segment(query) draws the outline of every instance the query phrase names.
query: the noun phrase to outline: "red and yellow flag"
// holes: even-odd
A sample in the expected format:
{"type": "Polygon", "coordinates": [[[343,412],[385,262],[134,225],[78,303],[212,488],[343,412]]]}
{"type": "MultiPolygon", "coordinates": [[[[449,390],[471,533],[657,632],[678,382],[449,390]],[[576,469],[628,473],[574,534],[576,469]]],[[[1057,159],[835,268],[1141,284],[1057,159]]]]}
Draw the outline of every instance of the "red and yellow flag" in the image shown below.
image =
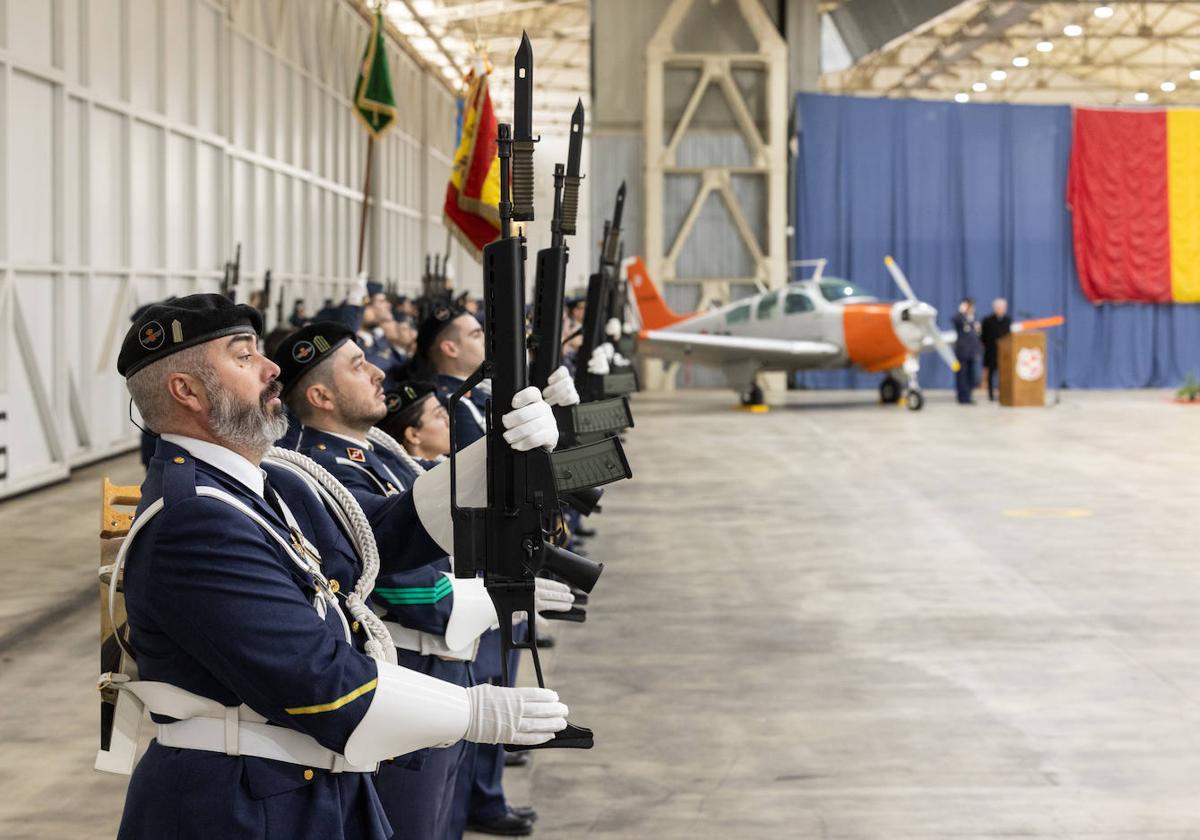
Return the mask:
{"type": "Polygon", "coordinates": [[[461,136],[454,158],[443,209],[445,224],[465,246],[472,249],[480,258],[483,247],[496,239],[500,230],[498,207],[500,194],[499,179],[499,160],[497,152],[497,122],[488,90],[487,75],[483,74],[470,80],[463,107],[461,136]]]}
{"type": "Polygon", "coordinates": [[[1200,302],[1200,110],[1114,110],[1076,109],[1068,184],[1068,202],[1073,212],[1074,244],[1077,267],[1084,293],[1093,302],[1122,301],[1157,302],[1200,302]]]}

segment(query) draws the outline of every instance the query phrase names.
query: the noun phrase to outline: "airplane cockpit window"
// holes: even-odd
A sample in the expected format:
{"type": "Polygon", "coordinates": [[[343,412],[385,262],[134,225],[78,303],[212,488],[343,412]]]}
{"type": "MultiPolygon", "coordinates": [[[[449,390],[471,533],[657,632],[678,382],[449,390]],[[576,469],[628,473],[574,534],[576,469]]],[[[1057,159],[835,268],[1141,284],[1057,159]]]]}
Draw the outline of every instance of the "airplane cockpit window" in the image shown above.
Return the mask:
{"type": "Polygon", "coordinates": [[[821,280],[819,285],[823,296],[826,300],[833,302],[854,298],[862,298],[873,299],[874,296],[867,293],[864,289],[849,281],[840,278],[826,277],[821,280]]]}
{"type": "Polygon", "coordinates": [[[784,310],[786,314],[790,314],[814,311],[815,307],[812,300],[806,293],[798,291],[789,291],[785,297],[784,310]]]}
{"type": "Polygon", "coordinates": [[[729,324],[744,322],[749,320],[751,308],[750,304],[747,303],[730,310],[726,314],[726,323],[729,324]]]}
{"type": "Polygon", "coordinates": [[[759,320],[766,319],[771,317],[778,303],[778,298],[776,294],[769,294],[761,298],[757,306],[756,316],[759,320]]]}

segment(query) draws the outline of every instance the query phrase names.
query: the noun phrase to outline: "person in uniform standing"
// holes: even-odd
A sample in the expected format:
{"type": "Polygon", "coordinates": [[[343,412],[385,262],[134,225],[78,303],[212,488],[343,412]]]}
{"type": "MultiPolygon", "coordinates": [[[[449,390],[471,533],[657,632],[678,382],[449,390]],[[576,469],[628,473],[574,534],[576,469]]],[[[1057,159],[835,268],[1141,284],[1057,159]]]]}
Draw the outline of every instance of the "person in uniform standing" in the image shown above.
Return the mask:
{"type": "Polygon", "coordinates": [[[262,469],[261,461],[284,427],[277,367],[256,350],[262,316],[219,295],[201,293],[149,308],[137,319],[122,343],[117,366],[146,425],[159,436],[131,531],[122,550],[129,646],[136,655],[138,679],[111,679],[112,688],[135,694],[152,712],[158,730],[129,784],[119,837],[157,840],[226,837],[294,838],[303,837],[385,840],[393,833],[370,780],[378,761],[455,741],[541,743],[566,726],[566,710],[552,691],[478,686],[466,689],[390,663],[370,615],[350,603],[361,562],[309,485],[284,469],[262,469]]]}
{"type": "Polygon", "coordinates": [[[964,298],[960,303],[958,312],[952,320],[956,334],[954,351],[961,368],[955,373],[957,401],[961,404],[974,404],[972,392],[977,383],[977,365],[981,354],[980,325],[975,319],[975,304],[971,298],[964,298]]]}
{"type": "MultiPolygon", "coordinates": [[[[433,369],[439,400],[449,408],[449,399],[485,361],[484,328],[473,315],[460,309],[438,305],[419,327],[417,348],[418,358],[433,369]]],[[[459,775],[454,812],[468,814],[467,826],[471,831],[510,836],[531,834],[537,813],[530,807],[514,808],[507,803],[502,784],[505,756],[503,748],[469,747],[468,752],[473,754],[459,775]]],[[[486,412],[489,395],[486,382],[472,389],[454,406],[453,447],[460,453],[486,435],[486,412]]],[[[481,641],[475,664],[475,678],[500,683],[503,673],[499,633],[490,631],[481,641]]],[[[543,397],[551,406],[579,401],[573,381],[565,368],[560,367],[551,376],[543,397]]],[[[516,675],[518,657],[513,652],[509,661],[509,675],[516,675]]],[[[514,626],[514,637],[524,640],[525,625],[514,626]]]]}
{"type": "Polygon", "coordinates": [[[1007,311],[1007,301],[1003,298],[996,298],[993,302],[993,312],[983,319],[981,326],[981,338],[983,346],[983,375],[986,380],[989,401],[995,401],[994,390],[998,360],[998,341],[1011,333],[1011,320],[1007,311]]]}
{"type": "MultiPolygon", "coordinates": [[[[382,390],[383,372],[369,361],[349,329],[335,322],[316,322],[293,334],[276,352],[284,401],[303,425],[297,449],[325,468],[351,491],[368,516],[381,554],[381,571],[373,595],[389,623],[401,665],[465,687],[472,684],[466,663],[473,658],[477,638],[496,622],[494,607],[479,581],[452,578],[447,553],[437,548],[420,569],[396,569],[388,558],[405,536],[396,526],[407,516],[403,501],[425,470],[369,440],[369,429],[389,411],[382,390]]],[[[426,752],[382,765],[375,785],[398,838],[446,837],[450,829],[454,782],[466,747],[461,743],[446,749],[426,752]]],[[[517,449],[530,449],[558,435],[548,408],[541,416],[509,428],[507,434],[517,449]]],[[[538,581],[539,609],[569,611],[573,599],[567,586],[550,581],[538,581]]],[[[482,444],[476,455],[483,458],[482,444]]]]}

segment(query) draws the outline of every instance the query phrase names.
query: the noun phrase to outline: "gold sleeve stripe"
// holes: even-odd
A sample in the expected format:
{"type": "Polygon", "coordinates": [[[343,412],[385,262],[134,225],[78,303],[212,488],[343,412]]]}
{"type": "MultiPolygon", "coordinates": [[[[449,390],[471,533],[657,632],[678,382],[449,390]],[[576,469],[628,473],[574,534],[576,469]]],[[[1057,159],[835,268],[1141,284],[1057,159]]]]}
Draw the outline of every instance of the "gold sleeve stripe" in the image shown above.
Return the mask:
{"type": "Polygon", "coordinates": [[[301,707],[285,708],[285,712],[290,715],[306,715],[334,711],[376,688],[378,681],[377,677],[348,693],[328,703],[301,707]]]}

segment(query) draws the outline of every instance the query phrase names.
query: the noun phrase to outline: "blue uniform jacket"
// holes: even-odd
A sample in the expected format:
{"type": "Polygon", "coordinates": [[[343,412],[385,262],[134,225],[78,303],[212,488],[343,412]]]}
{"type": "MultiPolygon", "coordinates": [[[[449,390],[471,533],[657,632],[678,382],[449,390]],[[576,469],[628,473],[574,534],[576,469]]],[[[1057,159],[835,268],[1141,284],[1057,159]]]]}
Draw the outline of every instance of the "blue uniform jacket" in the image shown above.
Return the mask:
{"type": "MultiPolygon", "coordinates": [[[[275,724],[305,733],[339,753],[371,704],[377,673],[375,662],[357,650],[362,639],[349,644],[337,609],[322,618],[314,607],[315,583],[256,522],[222,501],[197,495],[197,486],[218,487],[249,506],[285,535],[290,532],[281,517],[251,489],[168,441],[160,440],[145,479],[139,513],[161,496],[165,506],[138,534],[126,560],[124,587],[132,643],[141,679],[167,682],[230,706],[244,703],[275,724]]],[[[369,777],[360,773],[338,773],[260,758],[162,747],[154,741],[131,777],[120,838],[309,837],[383,840],[392,834],[369,777]]],[[[272,484],[322,558],[322,572],[348,592],[359,575],[356,555],[320,502],[300,480],[285,472],[269,471],[272,484]]]]}
{"type": "MultiPolygon", "coordinates": [[[[478,388],[473,388],[455,408],[455,438],[453,442],[456,451],[460,450],[483,437],[486,432],[486,404],[489,397],[478,388]],[[468,400],[477,409],[477,413],[465,404],[468,400]]],[[[436,381],[438,397],[449,409],[449,399],[461,386],[464,380],[445,374],[438,374],[436,381]]]]}
{"type": "Polygon", "coordinates": [[[417,519],[410,492],[416,477],[404,463],[384,450],[356,444],[341,436],[306,427],[300,436],[299,451],[316,461],[347,487],[363,509],[375,533],[381,561],[373,598],[387,613],[387,618],[412,629],[443,636],[453,605],[452,584],[443,573],[451,570],[445,553],[428,535],[417,519]],[[397,563],[392,559],[398,556],[406,561],[397,563]],[[419,558],[424,564],[413,568],[419,558]]]}

